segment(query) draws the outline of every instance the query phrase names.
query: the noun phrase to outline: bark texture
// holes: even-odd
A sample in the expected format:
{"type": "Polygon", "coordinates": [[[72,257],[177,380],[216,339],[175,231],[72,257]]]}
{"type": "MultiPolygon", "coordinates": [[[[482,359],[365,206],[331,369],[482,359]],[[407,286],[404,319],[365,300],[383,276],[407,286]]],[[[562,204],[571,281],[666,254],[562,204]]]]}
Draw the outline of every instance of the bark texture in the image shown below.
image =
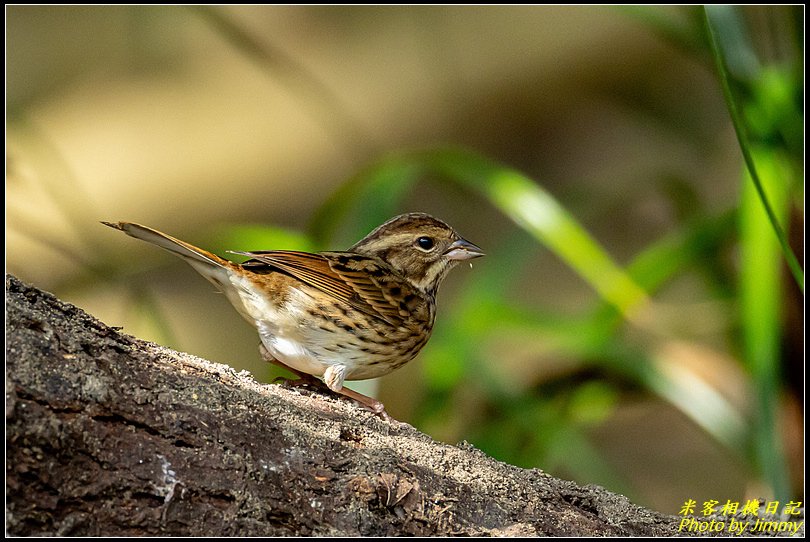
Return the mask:
{"type": "Polygon", "coordinates": [[[436,442],[407,424],[385,422],[347,402],[317,393],[259,384],[249,374],[125,335],[73,306],[6,275],[6,313],[7,533],[13,535],[192,535],[196,536],[323,535],[339,536],[434,535],[675,535],[680,519],[637,507],[623,497],[596,486],[581,487],[535,470],[526,470],[498,462],[465,443],[455,446],[436,442]]]}

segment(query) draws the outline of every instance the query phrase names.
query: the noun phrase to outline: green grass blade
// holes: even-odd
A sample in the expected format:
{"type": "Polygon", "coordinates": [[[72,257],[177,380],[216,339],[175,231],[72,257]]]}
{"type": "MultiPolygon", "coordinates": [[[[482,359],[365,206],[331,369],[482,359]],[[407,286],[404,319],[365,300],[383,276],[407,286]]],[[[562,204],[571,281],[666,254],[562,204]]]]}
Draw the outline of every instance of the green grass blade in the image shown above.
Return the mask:
{"type": "MultiPolygon", "coordinates": [[[[583,315],[575,316],[529,307],[505,298],[503,294],[514,281],[515,265],[510,263],[502,273],[499,267],[488,268],[472,275],[457,304],[458,310],[447,324],[455,331],[437,334],[432,345],[448,340],[447,353],[466,336],[484,336],[488,333],[508,331],[510,337],[521,342],[524,348],[535,349],[539,357],[578,359],[593,363],[658,395],[675,406],[720,442],[734,449],[741,449],[746,441],[748,430],[743,416],[736,407],[697,376],[672,370],[672,363],[627,346],[617,334],[622,321],[621,315],[613,305],[604,299],[583,315]],[[497,322],[493,322],[484,315],[498,314],[497,322]]],[[[661,288],[666,282],[707,259],[716,257],[721,248],[736,232],[737,212],[731,210],[716,216],[697,220],[652,244],[634,258],[627,269],[633,279],[651,293],[661,288]]],[[[500,259],[529,249],[512,250],[514,243],[507,243],[500,259]]],[[[435,371],[446,375],[440,366],[444,358],[433,360],[429,353],[429,362],[437,365],[435,371]]],[[[493,389],[496,393],[499,375],[486,374],[485,380],[496,383],[493,389]]],[[[492,256],[499,259],[497,250],[492,256]]]]}
{"type": "Polygon", "coordinates": [[[503,166],[470,152],[451,150],[427,153],[425,159],[432,169],[468,188],[483,194],[488,200],[522,228],[554,252],[599,293],[601,297],[611,303],[626,317],[632,317],[634,311],[647,301],[646,294],[589,234],[564,207],[545,190],[520,172],[503,166]]]}
{"type": "MultiPolygon", "coordinates": [[[[790,247],[785,234],[777,219],[776,215],[764,189],[752,155],[750,141],[745,121],[742,116],[731,88],[727,61],[718,39],[718,28],[724,25],[734,7],[726,6],[709,6],[705,8],[706,25],[711,47],[724,95],[739,144],[745,163],[758,196],[773,230],[776,235],[789,268],[800,290],[804,293],[804,278],[803,271],[793,251],[790,247]]],[[[747,67],[752,63],[748,62],[747,67]]]]}
{"type": "MultiPolygon", "coordinates": [[[[755,462],[774,492],[775,497],[782,499],[789,497],[789,486],[784,455],[778,430],[779,424],[781,341],[781,267],[779,263],[779,247],[772,235],[769,221],[750,182],[745,178],[740,212],[741,258],[739,293],[740,301],[743,356],[755,387],[757,400],[753,432],[753,450],[755,462]]],[[[767,158],[771,153],[760,153],[759,161],[773,203],[781,216],[786,216],[789,204],[788,191],[780,180],[785,168],[775,160],[767,158]]]]}

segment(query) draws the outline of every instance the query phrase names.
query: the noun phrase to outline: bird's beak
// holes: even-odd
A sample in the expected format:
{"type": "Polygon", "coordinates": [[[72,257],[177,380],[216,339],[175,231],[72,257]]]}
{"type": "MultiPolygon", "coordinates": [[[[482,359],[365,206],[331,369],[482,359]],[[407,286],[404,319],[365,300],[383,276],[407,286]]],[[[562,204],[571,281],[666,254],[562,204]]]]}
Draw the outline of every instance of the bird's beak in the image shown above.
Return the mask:
{"type": "Polygon", "coordinates": [[[459,239],[451,244],[445,252],[444,255],[450,260],[454,260],[458,261],[476,258],[484,255],[483,251],[478,246],[464,239],[459,239]]]}

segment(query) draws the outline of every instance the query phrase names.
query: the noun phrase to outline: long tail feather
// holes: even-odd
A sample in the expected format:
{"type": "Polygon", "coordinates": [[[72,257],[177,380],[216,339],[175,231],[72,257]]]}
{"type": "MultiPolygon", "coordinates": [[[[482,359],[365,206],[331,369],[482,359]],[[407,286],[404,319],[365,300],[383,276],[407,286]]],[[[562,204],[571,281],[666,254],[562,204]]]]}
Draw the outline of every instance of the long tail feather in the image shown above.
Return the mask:
{"type": "Polygon", "coordinates": [[[154,244],[171,252],[187,260],[192,260],[188,263],[196,262],[221,267],[227,267],[229,262],[209,252],[156,230],[147,227],[136,223],[122,222],[113,223],[102,221],[103,224],[121,231],[132,237],[154,244]]]}

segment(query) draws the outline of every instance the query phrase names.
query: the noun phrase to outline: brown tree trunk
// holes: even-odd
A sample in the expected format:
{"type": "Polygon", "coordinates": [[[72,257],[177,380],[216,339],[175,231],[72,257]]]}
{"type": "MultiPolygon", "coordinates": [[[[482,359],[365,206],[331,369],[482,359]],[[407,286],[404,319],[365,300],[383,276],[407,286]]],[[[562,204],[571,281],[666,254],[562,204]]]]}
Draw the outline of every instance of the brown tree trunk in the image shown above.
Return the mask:
{"type": "Polygon", "coordinates": [[[467,444],[453,446],[436,442],[407,424],[385,422],[347,402],[316,393],[258,384],[250,375],[119,333],[75,307],[6,275],[6,309],[7,533],[14,535],[192,535],[198,536],[321,535],[345,536],[362,535],[670,535],[676,533],[679,519],[634,506],[624,497],[595,486],[580,487],[536,470],[525,470],[495,461],[467,444]]]}

